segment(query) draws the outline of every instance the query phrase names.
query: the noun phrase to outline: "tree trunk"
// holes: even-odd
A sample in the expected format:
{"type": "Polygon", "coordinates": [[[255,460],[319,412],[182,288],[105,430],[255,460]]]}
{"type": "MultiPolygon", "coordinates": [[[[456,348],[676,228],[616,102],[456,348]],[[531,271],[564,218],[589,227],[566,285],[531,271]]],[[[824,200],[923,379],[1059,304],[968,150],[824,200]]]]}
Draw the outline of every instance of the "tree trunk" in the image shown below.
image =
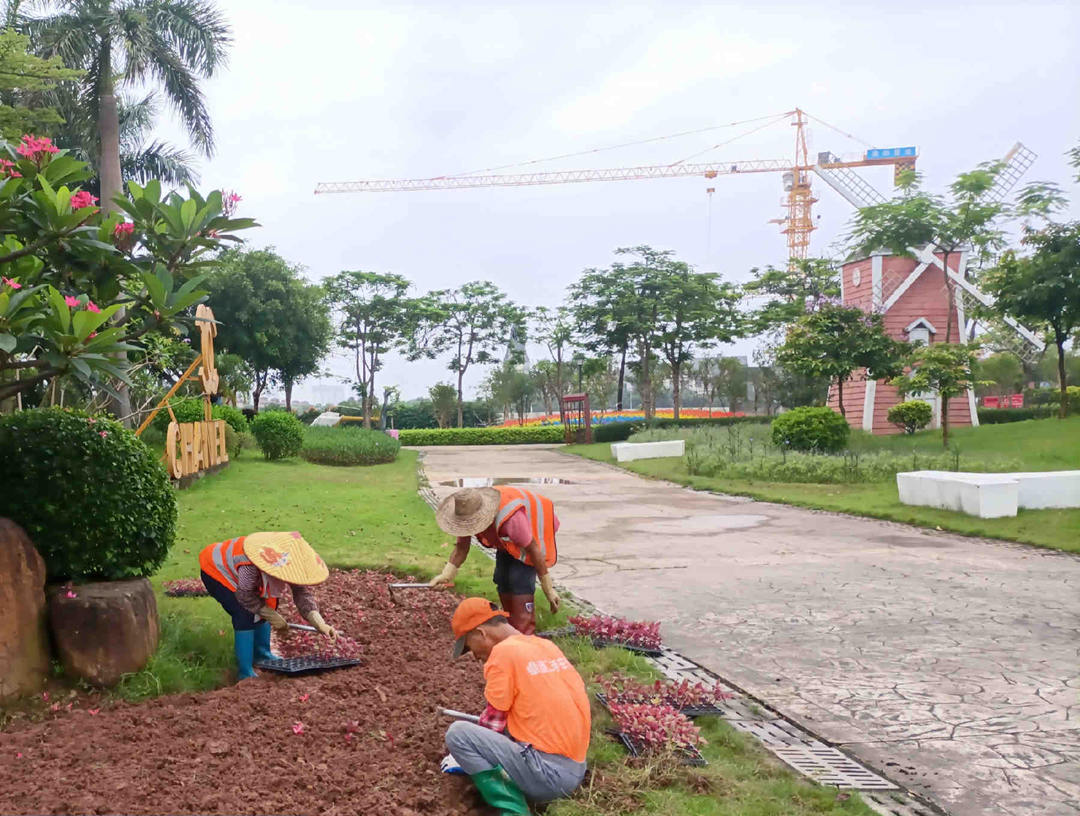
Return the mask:
{"type": "Polygon", "coordinates": [[[623,408],[624,396],[625,372],[626,354],[627,346],[625,342],[621,349],[621,353],[618,378],[617,395],[616,410],[621,412],[623,408]]]}
{"type": "Polygon", "coordinates": [[[680,417],[681,383],[681,364],[672,364],[673,398],[673,420],[678,421],[680,417]]]}
{"type": "Polygon", "coordinates": [[[1067,416],[1068,406],[1066,360],[1064,350],[1065,338],[1055,332],[1055,338],[1058,354],[1058,370],[1060,394],[1060,399],[1059,418],[1063,419],[1067,416]]]}
{"type": "Polygon", "coordinates": [[[841,414],[846,420],[846,414],[843,401],[843,379],[838,378],[837,384],[838,392],[838,406],[841,414]]]}
{"type": "Polygon", "coordinates": [[[950,398],[940,394],[941,406],[941,421],[943,445],[944,450],[948,448],[949,419],[948,410],[950,398]]]}
{"type": "Polygon", "coordinates": [[[285,410],[291,412],[291,400],[293,387],[293,383],[289,381],[284,382],[285,398],[285,410]]]}
{"type": "Polygon", "coordinates": [[[459,369],[457,381],[457,428],[463,428],[463,398],[462,393],[463,389],[462,385],[464,373],[464,370],[459,369]]]}

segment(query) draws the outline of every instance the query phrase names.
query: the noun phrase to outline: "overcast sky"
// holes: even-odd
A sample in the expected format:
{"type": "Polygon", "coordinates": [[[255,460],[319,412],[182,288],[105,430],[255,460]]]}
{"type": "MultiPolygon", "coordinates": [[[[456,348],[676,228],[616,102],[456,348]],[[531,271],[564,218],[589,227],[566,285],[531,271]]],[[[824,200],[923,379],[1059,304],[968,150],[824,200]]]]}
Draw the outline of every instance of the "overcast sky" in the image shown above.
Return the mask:
{"type": "MultiPolygon", "coordinates": [[[[737,282],[754,266],[785,263],[785,242],[770,219],[781,215],[781,174],[613,182],[542,187],[313,196],[316,182],[454,174],[771,116],[798,107],[856,139],[814,122],[811,152],[917,145],[927,186],[940,190],[956,173],[1001,156],[1019,139],[1040,155],[1027,180],[1055,180],[1077,197],[1063,153],[1080,139],[1080,4],[1070,2],[710,4],[658,3],[363,3],[322,0],[220,0],[236,34],[229,67],[205,86],[217,137],[217,156],[201,163],[202,188],[233,188],[244,197],[240,212],[264,225],[248,237],[251,246],[273,246],[315,281],[346,268],[397,272],[414,281],[417,292],[491,279],[522,305],[557,305],[582,268],[609,265],[615,247],[648,244],[737,282]]],[[[753,130],[760,122],[532,166],[552,170],[673,163],[753,130]]],[[[781,122],[702,154],[696,161],[790,157],[794,130],[781,122]]],[[[810,252],[822,255],[843,233],[852,208],[821,182],[815,181],[818,223],[810,252]]],[[[406,397],[420,396],[437,379],[451,379],[444,362],[407,363],[394,357],[380,374],[380,384],[398,384],[406,397]]],[[[891,169],[870,168],[863,175],[885,194],[891,187],[891,169]]],[[[297,388],[297,399],[328,398],[315,380],[297,388]]],[[[181,130],[163,121],[162,133],[182,142],[181,130]]],[[[328,363],[339,375],[350,373],[347,360],[328,363]]],[[[743,340],[728,351],[745,354],[754,344],[743,340]]],[[[466,380],[475,387],[484,373],[477,369],[466,380]]]]}

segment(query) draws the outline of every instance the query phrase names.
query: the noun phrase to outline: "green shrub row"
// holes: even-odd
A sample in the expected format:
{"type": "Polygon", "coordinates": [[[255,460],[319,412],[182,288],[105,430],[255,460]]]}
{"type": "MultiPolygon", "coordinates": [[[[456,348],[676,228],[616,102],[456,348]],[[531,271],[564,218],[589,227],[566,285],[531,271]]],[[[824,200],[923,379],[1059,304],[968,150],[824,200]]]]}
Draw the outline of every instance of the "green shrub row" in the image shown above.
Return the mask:
{"type": "Polygon", "coordinates": [[[163,563],[174,540],[177,511],[174,491],[159,457],[131,432],[112,420],[58,408],[20,411],[0,418],[0,460],[5,474],[0,495],[0,516],[10,518],[24,528],[45,561],[49,581],[78,580],[118,580],[151,575],[163,563]]]}
{"type": "Polygon", "coordinates": [[[617,442],[626,441],[630,436],[647,430],[728,426],[747,423],[758,424],[768,419],[755,415],[739,416],[672,419],[668,418],[654,420],[651,424],[640,421],[617,422],[600,425],[594,425],[592,429],[594,442],[617,442]]]}
{"type": "Polygon", "coordinates": [[[498,445],[552,443],[560,443],[564,441],[562,426],[535,426],[474,428],[424,429],[401,429],[399,438],[402,445],[421,446],[454,445],[498,445]]]}
{"type": "Polygon", "coordinates": [[[346,466],[379,464],[394,461],[400,449],[400,442],[379,430],[366,430],[361,427],[318,427],[306,429],[300,454],[303,459],[317,464],[346,466]]]}
{"type": "Polygon", "coordinates": [[[977,414],[980,424],[1001,424],[1036,419],[1044,419],[1058,416],[1058,406],[1046,405],[1030,407],[1020,408],[977,408],[977,414]]]}
{"type": "MultiPolygon", "coordinates": [[[[179,423],[190,423],[203,421],[204,415],[203,400],[199,397],[172,398],[169,403],[179,423]]],[[[223,404],[214,404],[211,409],[213,419],[223,420],[238,433],[243,433],[250,430],[249,422],[243,412],[236,408],[223,404]]],[[[150,426],[164,433],[171,419],[168,410],[163,406],[153,419],[150,426]]]]}

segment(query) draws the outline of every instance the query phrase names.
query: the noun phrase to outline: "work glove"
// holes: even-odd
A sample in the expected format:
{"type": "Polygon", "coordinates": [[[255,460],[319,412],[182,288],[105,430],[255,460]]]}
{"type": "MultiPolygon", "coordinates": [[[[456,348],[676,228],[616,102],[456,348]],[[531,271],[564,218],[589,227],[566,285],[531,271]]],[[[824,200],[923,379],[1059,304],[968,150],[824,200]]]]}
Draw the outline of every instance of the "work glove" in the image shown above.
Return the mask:
{"type": "Polygon", "coordinates": [[[553,580],[550,573],[545,573],[540,579],[541,588],[549,602],[550,608],[553,614],[558,612],[560,601],[560,597],[553,584],[553,580]]]}
{"type": "Polygon", "coordinates": [[[452,587],[454,583],[459,568],[448,561],[441,573],[430,581],[428,585],[431,587],[452,587]]]}
{"type": "Polygon", "coordinates": [[[288,633],[288,624],[285,618],[279,614],[276,610],[268,606],[264,606],[259,610],[259,614],[262,618],[270,623],[274,630],[283,635],[288,633]]]}
{"type": "Polygon", "coordinates": [[[460,774],[464,775],[465,773],[452,754],[447,754],[441,761],[440,768],[443,773],[452,774],[460,774]]]}
{"type": "Polygon", "coordinates": [[[313,625],[320,634],[328,637],[331,641],[335,641],[338,637],[338,633],[334,627],[328,625],[317,610],[313,610],[306,615],[306,619],[313,625]]]}

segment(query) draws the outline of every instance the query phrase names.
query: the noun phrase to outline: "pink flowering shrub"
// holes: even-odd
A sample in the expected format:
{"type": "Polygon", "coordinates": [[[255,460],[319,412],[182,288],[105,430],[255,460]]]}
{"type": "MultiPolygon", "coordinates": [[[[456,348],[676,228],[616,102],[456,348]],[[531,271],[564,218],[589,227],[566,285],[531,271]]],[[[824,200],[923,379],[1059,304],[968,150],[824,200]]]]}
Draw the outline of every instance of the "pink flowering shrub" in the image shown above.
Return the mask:
{"type": "Polygon", "coordinates": [[[650,684],[620,674],[616,674],[608,678],[600,678],[600,684],[609,704],[635,704],[666,705],[676,709],[694,708],[720,705],[725,699],[731,699],[733,695],[725,691],[718,681],[714,687],[709,687],[702,683],[691,683],[687,679],[677,683],[658,680],[650,684]]]}
{"type": "Polygon", "coordinates": [[[691,720],[670,706],[639,704],[610,704],[609,709],[620,731],[629,738],[645,753],[657,753],[669,750],[692,751],[707,743],[691,720]]]}
{"type": "Polygon", "coordinates": [[[164,582],[164,591],[167,596],[174,597],[194,597],[207,596],[208,593],[202,581],[198,579],[179,579],[164,582]]]}
{"type": "Polygon", "coordinates": [[[70,201],[71,208],[75,210],[93,206],[97,203],[98,199],[89,192],[81,190],[72,194],[70,201]]]}
{"type": "Polygon", "coordinates": [[[649,649],[659,649],[662,643],[659,630],[660,622],[641,622],[631,621],[621,618],[598,615],[589,617],[579,616],[572,617],[568,620],[576,629],[577,634],[594,639],[612,642],[649,649]]]}

